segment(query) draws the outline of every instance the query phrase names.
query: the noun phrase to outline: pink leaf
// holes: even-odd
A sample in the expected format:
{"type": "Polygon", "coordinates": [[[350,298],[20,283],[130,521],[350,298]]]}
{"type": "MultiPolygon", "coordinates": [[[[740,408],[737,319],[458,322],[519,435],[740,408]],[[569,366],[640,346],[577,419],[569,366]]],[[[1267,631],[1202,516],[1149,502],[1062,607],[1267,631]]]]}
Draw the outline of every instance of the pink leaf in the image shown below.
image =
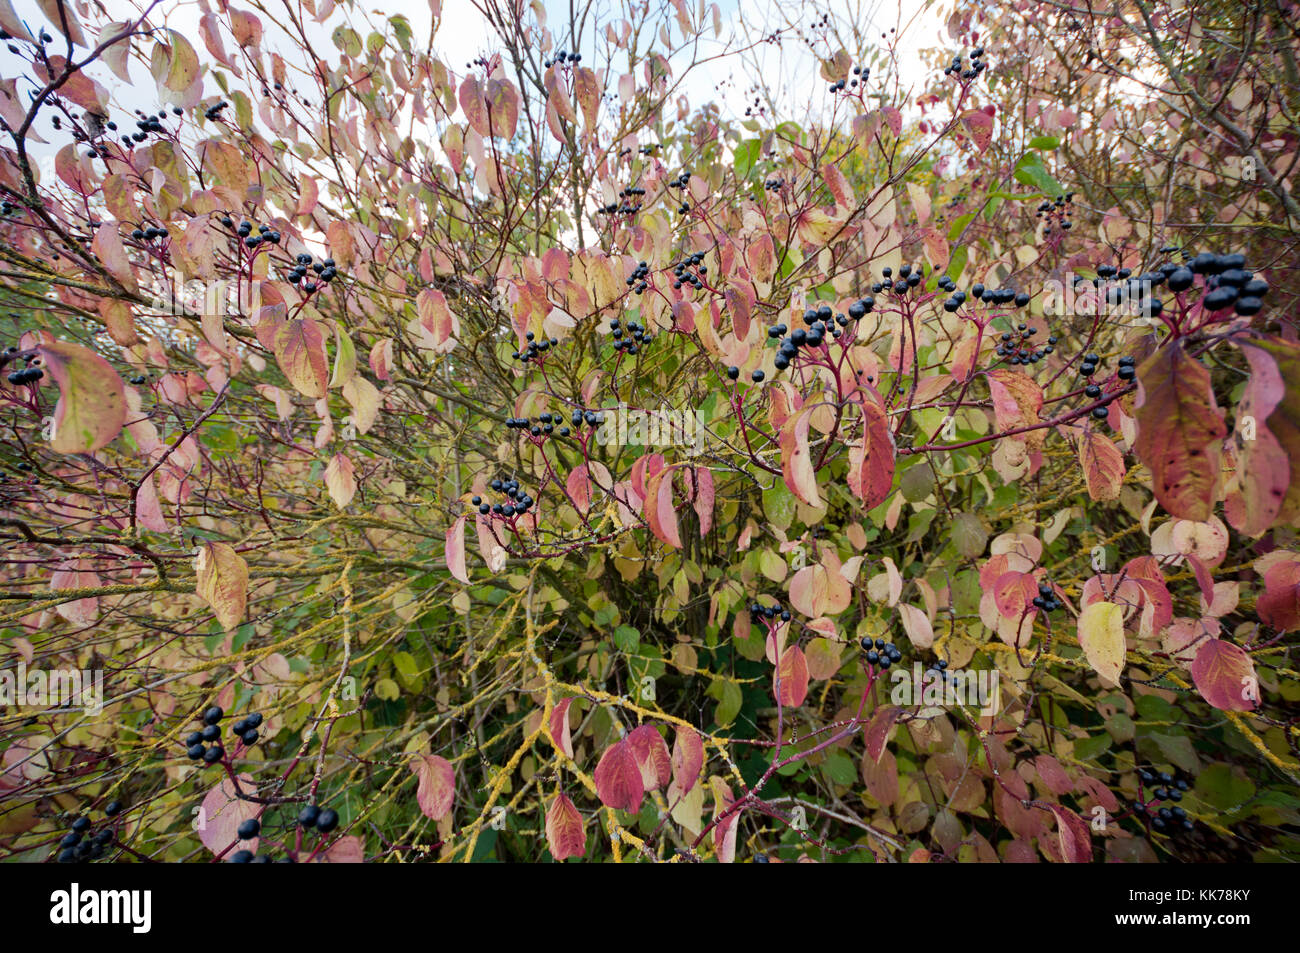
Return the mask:
{"type": "Polygon", "coordinates": [[[586,846],[585,824],[581,815],[568,797],[563,794],[557,794],[548,809],[545,825],[548,848],[555,860],[562,861],[570,857],[580,857],[585,854],[586,846]]]}
{"type": "Polygon", "coordinates": [[[671,760],[666,743],[656,728],[650,725],[643,725],[630,732],[626,739],[639,768],[643,786],[647,790],[656,790],[666,785],[671,778],[671,760]]]}
{"type": "Polygon", "coordinates": [[[467,517],[462,515],[449,527],[446,533],[446,547],[445,552],[448,569],[453,577],[467,586],[470,582],[466,567],[465,544],[465,535],[464,531],[467,517]]]}
{"type": "MultiPolygon", "coordinates": [[[[258,843],[258,838],[247,841],[239,841],[237,829],[244,821],[258,817],[261,807],[253,802],[237,797],[235,785],[227,775],[207,793],[200,805],[199,840],[216,855],[239,842],[237,849],[247,849],[256,854],[258,843]]],[[[241,791],[247,794],[255,793],[255,781],[249,774],[240,774],[238,779],[241,791]]]]}
{"type": "Polygon", "coordinates": [[[697,782],[704,763],[704,752],[702,740],[694,729],[684,726],[678,726],[671,760],[673,779],[683,795],[689,792],[697,782]]]}
{"type": "Polygon", "coordinates": [[[620,740],[606,749],[594,773],[594,778],[599,798],[606,807],[636,813],[644,797],[644,787],[640,770],[630,745],[626,740],[620,740]]]}
{"type": "Polygon", "coordinates": [[[788,418],[782,427],[780,437],[783,472],[786,485],[799,499],[810,506],[819,507],[821,503],[816,476],[808,443],[810,419],[814,405],[810,405],[788,418]]]}
{"type": "Polygon", "coordinates": [[[1226,640],[1213,638],[1205,641],[1197,651],[1190,668],[1194,683],[1205,699],[1215,708],[1232,711],[1248,711],[1258,707],[1259,689],[1254,666],[1249,654],[1239,646],[1226,640]]]}
{"type": "Polygon", "coordinates": [[[438,755],[429,755],[416,758],[411,764],[411,770],[418,779],[417,802],[422,812],[428,817],[436,821],[443,819],[452,811],[455,795],[455,771],[450,762],[438,755]]]}
{"type": "Polygon", "coordinates": [[[669,468],[650,476],[646,482],[647,494],[645,501],[645,513],[646,519],[654,535],[667,545],[680,549],[682,546],[676,514],[673,503],[673,470],[669,468]]]}
{"type": "Polygon", "coordinates": [[[569,697],[559,701],[552,710],[548,727],[550,736],[555,746],[569,758],[573,758],[573,750],[570,733],[568,714],[573,698],[569,697]]]}

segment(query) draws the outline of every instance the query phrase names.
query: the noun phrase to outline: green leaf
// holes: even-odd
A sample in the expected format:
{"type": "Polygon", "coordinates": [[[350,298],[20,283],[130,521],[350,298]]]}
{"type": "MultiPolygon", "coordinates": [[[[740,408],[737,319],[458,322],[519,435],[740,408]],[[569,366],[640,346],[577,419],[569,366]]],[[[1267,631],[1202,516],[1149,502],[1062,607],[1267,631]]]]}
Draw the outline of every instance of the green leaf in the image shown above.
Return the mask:
{"type": "Polygon", "coordinates": [[[1110,749],[1113,740],[1109,734],[1102,734],[1075,742],[1074,755],[1078,760],[1085,761],[1094,760],[1110,749]]]}
{"type": "Polygon", "coordinates": [[[625,653],[630,654],[636,653],[640,646],[640,633],[635,627],[620,625],[613,631],[613,641],[618,648],[625,653]]]}
{"type": "Polygon", "coordinates": [[[976,213],[972,212],[959,217],[955,219],[949,231],[948,236],[949,241],[956,241],[963,232],[967,226],[974,218],[976,213]]]}
{"type": "Polygon", "coordinates": [[[849,785],[854,783],[857,777],[857,768],[853,761],[841,752],[832,752],[826,759],[822,766],[823,771],[829,780],[836,784],[843,785],[849,785]]]}
{"type": "Polygon", "coordinates": [[[761,143],[759,139],[747,139],[738,144],[734,151],[734,167],[737,177],[743,180],[748,179],[760,155],[761,143]]]}
{"type": "Polygon", "coordinates": [[[1203,802],[1221,812],[1235,811],[1246,804],[1255,793],[1255,785],[1245,775],[1226,764],[1214,764],[1209,766],[1197,777],[1194,788],[1196,796],[1203,802]]]}
{"type": "Polygon", "coordinates": [[[715,720],[720,727],[731,723],[740,711],[743,703],[743,696],[739,685],[735,682],[728,679],[719,678],[714,680],[707,691],[708,695],[718,700],[718,704],[715,714],[715,720]]]}
{"type": "Polygon", "coordinates": [[[1020,159],[1015,168],[1013,176],[1016,181],[1024,185],[1035,187],[1048,196],[1054,196],[1062,194],[1065,190],[1048,172],[1039,155],[1035,153],[1028,153],[1020,159]]]}
{"type": "Polygon", "coordinates": [[[1060,143],[1060,138],[1053,136],[1037,136],[1030,140],[1027,146],[1031,149],[1046,151],[1056,150],[1060,143]]]}

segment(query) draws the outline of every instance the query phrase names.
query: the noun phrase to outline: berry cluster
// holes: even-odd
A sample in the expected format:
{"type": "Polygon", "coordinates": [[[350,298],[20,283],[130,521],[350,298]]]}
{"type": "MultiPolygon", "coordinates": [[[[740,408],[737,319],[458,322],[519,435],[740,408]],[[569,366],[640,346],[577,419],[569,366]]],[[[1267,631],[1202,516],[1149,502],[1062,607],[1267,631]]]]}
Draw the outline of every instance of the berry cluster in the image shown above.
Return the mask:
{"type": "MultiPolygon", "coordinates": [[[[10,372],[6,378],[10,384],[17,385],[31,384],[42,379],[45,373],[39,366],[41,361],[39,357],[31,356],[24,359],[24,367],[10,372]]],[[[9,355],[17,354],[18,349],[11,345],[5,352],[9,355]]]]}
{"type": "Polygon", "coordinates": [[[856,89],[860,82],[859,77],[861,77],[861,82],[865,83],[868,77],[869,72],[869,68],[864,66],[854,66],[852,71],[853,79],[841,79],[831,84],[828,90],[832,93],[842,91],[846,89],[846,85],[856,89]]]}
{"type": "Polygon", "coordinates": [[[877,666],[881,669],[887,669],[893,664],[902,660],[902,652],[891,642],[887,641],[883,638],[878,638],[873,641],[868,637],[863,637],[860,641],[866,662],[871,665],[877,666]]]}
{"type": "Polygon", "coordinates": [[[628,322],[625,328],[618,319],[612,319],[611,324],[611,335],[614,340],[614,347],[616,351],[623,351],[629,355],[634,356],[639,353],[639,349],[649,343],[653,338],[646,335],[645,329],[637,322],[628,322]]]}
{"type": "MultiPolygon", "coordinates": [[[[534,437],[549,436],[556,432],[556,426],[562,418],[557,414],[548,413],[541,413],[537,419],[538,423],[533,423],[531,418],[509,418],[506,422],[507,428],[516,429],[527,432],[534,437]]],[[[570,431],[567,426],[558,428],[558,435],[562,437],[569,436],[570,431]]]]}
{"type": "MultiPolygon", "coordinates": [[[[88,817],[80,816],[71,823],[69,832],[62,837],[59,843],[60,851],[56,858],[59,863],[70,863],[90,861],[103,857],[109,846],[115,841],[116,832],[112,823],[92,833],[92,822],[88,817]]],[[[121,801],[113,800],[104,809],[105,818],[114,818],[123,810],[121,801]]]]}
{"type": "Polygon", "coordinates": [[[774,605],[765,605],[755,600],[749,607],[751,624],[770,623],[773,627],[777,624],[790,621],[792,617],[789,610],[783,608],[779,602],[774,605]]]}
{"type": "Polygon", "coordinates": [[[885,281],[874,283],[871,288],[872,294],[878,294],[884,291],[891,291],[896,294],[902,295],[919,286],[924,278],[923,267],[919,264],[915,266],[905,264],[900,266],[896,279],[892,268],[887,266],[882,269],[881,273],[885,281]]]}
{"type": "Polygon", "coordinates": [[[205,109],[204,118],[210,121],[214,121],[220,118],[222,113],[230,104],[224,99],[205,109]]]}
{"type": "Polygon", "coordinates": [[[708,271],[707,266],[703,264],[704,252],[695,252],[673,265],[674,273],[673,289],[680,289],[684,284],[692,286],[696,291],[704,289],[704,276],[708,271]]]}
{"type": "Polygon", "coordinates": [[[1033,606],[1047,613],[1058,610],[1063,606],[1056,597],[1055,591],[1051,583],[1044,578],[1038,582],[1038,594],[1032,601],[1033,606]]]}
{"type": "Polygon", "coordinates": [[[471,501],[472,505],[476,506],[482,515],[496,515],[510,518],[523,514],[536,503],[534,499],[522,491],[517,481],[513,480],[504,481],[498,478],[491,481],[489,485],[491,489],[504,494],[511,502],[491,504],[484,502],[480,496],[474,496],[471,501]]]}
{"type": "Polygon", "coordinates": [[[259,713],[254,712],[235,722],[232,726],[232,731],[245,745],[250,747],[258,741],[259,737],[258,729],[263,722],[263,716],[259,713]]]}
{"type": "Polygon", "coordinates": [[[532,360],[539,360],[545,352],[558,345],[558,338],[536,340],[535,333],[530,331],[526,333],[525,338],[528,343],[525,350],[512,352],[512,359],[526,363],[532,360]]]}
{"type": "Polygon", "coordinates": [[[1104,264],[1097,266],[1097,277],[1091,280],[1075,275],[1074,286],[1076,291],[1089,284],[1096,288],[1104,288],[1106,303],[1114,308],[1127,304],[1131,306],[1136,305],[1136,312],[1147,317],[1158,317],[1163,311],[1163,301],[1150,295],[1150,289],[1166,280],[1163,272],[1148,272],[1135,276],[1130,268],[1117,268],[1113,265],[1104,264]]]}
{"type": "MultiPolygon", "coordinates": [[[[1134,359],[1127,355],[1119,360],[1119,371],[1114,375],[1125,381],[1131,381],[1138,373],[1134,364],[1134,359]]],[[[1079,364],[1079,372],[1086,379],[1097,373],[1097,365],[1102,360],[1095,354],[1088,352],[1083,358],[1083,364],[1079,364]]],[[[1095,400],[1101,397],[1101,386],[1089,381],[1087,386],[1083,389],[1084,396],[1095,400]]],[[[1102,407],[1092,407],[1092,416],[1099,420],[1105,420],[1110,412],[1103,403],[1102,407]]]]}
{"type": "Polygon", "coordinates": [[[1009,358],[1008,363],[1012,365],[1027,365],[1037,363],[1054,351],[1057,337],[1049,334],[1046,344],[1040,348],[1035,348],[1031,340],[1038,330],[1020,322],[1015,332],[1003,332],[996,352],[997,356],[1009,358]]]}
{"type": "Polygon", "coordinates": [[[131,236],[135,241],[151,241],[158,238],[165,238],[169,237],[169,233],[166,227],[162,226],[154,226],[152,225],[146,228],[137,228],[132,231],[131,236]]]}
{"type": "Polygon", "coordinates": [[[1189,789],[1189,782],[1168,772],[1141,768],[1138,773],[1142,785],[1152,788],[1150,801],[1134,803],[1135,813],[1149,816],[1152,829],[1168,833],[1191,832],[1194,828],[1194,822],[1177,803],[1189,789]],[[1173,806],[1152,807],[1158,801],[1175,802],[1173,806]]]}
{"type": "Polygon", "coordinates": [[[780,178],[766,180],[764,183],[764,189],[768,191],[779,191],[784,185],[784,180],[780,178]]]}
{"type": "MultiPolygon", "coordinates": [[[[327,258],[322,261],[314,262],[312,254],[306,253],[297,254],[295,267],[289,271],[286,277],[289,283],[296,285],[301,284],[303,292],[312,293],[321,283],[328,283],[336,277],[337,270],[334,258],[327,258]],[[316,276],[315,280],[307,279],[309,268],[316,276]]],[[[277,241],[279,233],[274,233],[277,241]]]]}
{"type": "Polygon", "coordinates": [[[544,60],[544,68],[549,68],[554,65],[564,64],[565,62],[576,63],[581,62],[581,54],[575,51],[573,52],[559,51],[554,58],[544,60]]]}
{"type": "Polygon", "coordinates": [[[1051,235],[1054,226],[1065,232],[1072,228],[1071,216],[1073,212],[1073,202],[1074,192],[1065,195],[1057,196],[1054,201],[1050,200],[1045,201],[1039,205],[1036,211],[1036,218],[1045,219],[1044,235],[1051,235]]]}
{"type": "Polygon", "coordinates": [[[218,724],[225,714],[220,706],[211,706],[202,715],[203,728],[188,735],[185,740],[188,757],[192,760],[200,760],[209,765],[221,762],[225,756],[225,751],[219,742],[221,732],[218,724]]]}
{"type": "Polygon", "coordinates": [[[641,260],[631,275],[625,280],[625,284],[630,287],[639,295],[644,293],[648,286],[647,280],[649,276],[648,262],[641,260]]]}
{"type": "Polygon", "coordinates": [[[15,211],[16,207],[12,202],[6,199],[7,200],[0,201],[0,217],[4,217],[10,215],[15,211]]]}
{"type": "MultiPolygon", "coordinates": [[[[1202,308],[1210,312],[1223,310],[1231,306],[1239,316],[1252,316],[1263,308],[1263,298],[1270,288],[1265,280],[1255,278],[1253,272],[1245,268],[1245,256],[1239,253],[1222,255],[1206,252],[1194,256],[1184,270],[1204,277],[1205,294],[1201,299],[1202,308]]],[[[1187,278],[1179,273],[1179,283],[1182,287],[1187,278]]],[[[1170,274],[1170,290],[1184,290],[1175,288],[1170,274]]]]}
{"type": "Polygon", "coordinates": [[[963,54],[955,54],[949,66],[944,69],[944,76],[958,76],[965,81],[977,76],[987,68],[987,62],[982,59],[985,51],[983,47],[978,47],[971,52],[968,67],[963,65],[965,61],[963,54]]]}
{"type": "Polygon", "coordinates": [[[324,834],[332,832],[337,826],[339,821],[338,813],[332,809],[321,809],[316,805],[308,805],[300,811],[298,818],[299,825],[308,830],[313,828],[324,834]]]}
{"type": "MultiPolygon", "coordinates": [[[[277,244],[281,241],[281,234],[269,225],[258,226],[258,235],[251,235],[254,225],[246,219],[240,222],[236,229],[236,233],[246,247],[253,249],[264,243],[277,244]]],[[[225,215],[221,220],[222,225],[229,229],[233,226],[233,219],[225,215]]]]}
{"type": "MultiPolygon", "coordinates": [[[[691,174],[689,170],[684,170],[678,178],[668,182],[667,187],[684,190],[689,184],[691,174]]],[[[685,214],[690,211],[690,205],[684,196],[682,202],[678,209],[678,213],[685,214]]]]}
{"type": "Polygon", "coordinates": [[[631,186],[620,191],[617,196],[620,201],[603,206],[600,211],[605,214],[632,214],[641,210],[643,204],[638,200],[634,205],[628,199],[638,199],[646,194],[646,188],[637,186],[631,186]]]}

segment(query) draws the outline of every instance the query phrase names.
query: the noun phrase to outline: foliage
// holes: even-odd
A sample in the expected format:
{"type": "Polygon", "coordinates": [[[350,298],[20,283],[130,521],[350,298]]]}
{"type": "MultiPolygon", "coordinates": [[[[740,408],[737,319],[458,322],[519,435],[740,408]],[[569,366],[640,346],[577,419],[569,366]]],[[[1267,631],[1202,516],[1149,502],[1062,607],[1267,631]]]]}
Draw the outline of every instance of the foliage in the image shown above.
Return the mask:
{"type": "Polygon", "coordinates": [[[35,701],[0,713],[0,846],[15,859],[670,860],[1026,861],[1296,859],[1300,759],[1294,631],[1300,627],[1300,351],[1295,329],[1297,37],[1292,4],[1122,3],[1103,16],[1036,2],[950,8],[922,89],[908,89],[896,69],[896,37],[826,15],[809,27],[737,22],[709,2],[588,6],[551,21],[542,3],[482,3],[496,47],[469,62],[437,53],[451,10],[431,0],[432,30],[423,38],[403,13],[373,21],[351,2],[202,4],[197,36],[167,25],[154,4],[111,20],[95,5],[49,0],[24,20],[0,0],[0,23],[15,51],[0,80],[0,293],[12,340],[1,385],[4,672],[103,674],[103,707],[35,701]],[[700,74],[716,63],[753,77],[759,55],[802,40],[818,59],[808,103],[762,83],[743,117],[701,92],[700,74]],[[96,848],[61,841],[73,816],[90,814],[109,833],[96,848]]]}

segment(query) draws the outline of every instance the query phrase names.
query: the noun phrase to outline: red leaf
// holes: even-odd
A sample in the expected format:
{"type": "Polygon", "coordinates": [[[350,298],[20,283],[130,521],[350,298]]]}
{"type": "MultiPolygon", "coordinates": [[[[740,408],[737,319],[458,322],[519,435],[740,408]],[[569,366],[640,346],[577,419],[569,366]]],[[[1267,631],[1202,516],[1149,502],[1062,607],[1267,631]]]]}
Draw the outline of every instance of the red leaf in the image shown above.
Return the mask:
{"type": "Polygon", "coordinates": [[[1211,517],[1220,474],[1221,442],[1226,433],[1223,416],[1216,403],[1208,370],[1175,343],[1160,348],[1138,369],[1138,388],[1135,414],[1138,430],[1134,450],[1151,472],[1152,489],[1161,506],[1173,516],[1200,522],[1211,517]]]}
{"type": "Polygon", "coordinates": [[[673,500],[673,470],[669,468],[649,477],[646,484],[647,492],[644,505],[646,519],[654,535],[667,545],[680,549],[682,545],[673,500]]]}
{"type": "Polygon", "coordinates": [[[972,110],[962,115],[962,122],[979,152],[984,152],[989,147],[992,138],[993,118],[981,110],[972,110]]]}
{"type": "Polygon", "coordinates": [[[806,657],[797,644],[788,647],[783,654],[779,665],[774,674],[774,693],[779,703],[788,707],[797,707],[803,704],[807,694],[809,679],[809,674],[806,657]]]}
{"type": "Polygon", "coordinates": [[[1205,699],[1213,706],[1221,710],[1240,711],[1252,710],[1258,706],[1259,688],[1254,666],[1250,657],[1240,646],[1222,639],[1207,639],[1199,648],[1190,667],[1194,683],[1205,699]]]}
{"type": "Polygon", "coordinates": [[[671,778],[671,760],[666,743],[655,727],[648,725],[643,725],[630,732],[626,739],[639,768],[644,789],[649,790],[656,790],[666,785],[671,778]]]}
{"type": "Polygon", "coordinates": [[[897,706],[889,705],[877,709],[872,716],[864,732],[864,738],[866,751],[873,761],[879,761],[893,727],[903,710],[897,706]]]}
{"type": "Polygon", "coordinates": [[[418,779],[417,802],[422,812],[428,817],[436,821],[444,818],[451,812],[455,795],[455,774],[453,766],[446,759],[436,755],[430,755],[417,758],[412,762],[411,769],[418,779]]]}
{"type": "Polygon", "coordinates": [[[715,489],[711,470],[705,467],[684,470],[689,486],[692,482],[692,504],[699,518],[699,531],[701,538],[705,537],[711,529],[715,502],[715,489]]]}
{"type": "Polygon", "coordinates": [[[605,806],[634,813],[638,810],[644,796],[644,788],[641,772],[631,747],[626,740],[620,740],[606,749],[594,773],[594,778],[599,798],[605,806]]]}
{"type": "Polygon", "coordinates": [[[557,794],[548,809],[545,825],[548,848],[558,862],[570,857],[580,857],[585,854],[586,844],[585,825],[581,815],[568,797],[563,794],[557,794]]]}
{"type": "Polygon", "coordinates": [[[1089,863],[1092,859],[1092,847],[1089,826],[1080,816],[1073,811],[1060,805],[1050,805],[1052,812],[1056,815],[1058,822],[1058,842],[1063,860],[1068,863],[1089,863]]]}
{"type": "Polygon", "coordinates": [[[867,398],[863,403],[864,432],[861,443],[851,444],[849,448],[849,469],[847,479],[850,490],[864,501],[864,509],[873,509],[887,498],[892,488],[895,471],[895,448],[887,414],[873,401],[867,398]]]}

